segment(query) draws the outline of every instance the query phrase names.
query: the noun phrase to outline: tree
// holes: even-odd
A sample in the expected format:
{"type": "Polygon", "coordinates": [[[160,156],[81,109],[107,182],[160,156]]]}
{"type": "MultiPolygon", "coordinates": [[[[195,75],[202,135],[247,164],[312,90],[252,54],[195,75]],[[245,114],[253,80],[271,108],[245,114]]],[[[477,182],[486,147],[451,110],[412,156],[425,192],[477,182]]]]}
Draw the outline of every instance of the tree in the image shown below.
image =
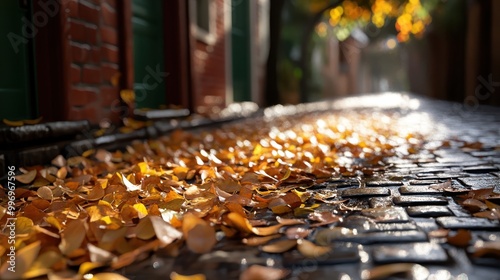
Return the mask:
{"type": "MultiPolygon", "coordinates": [[[[294,6],[301,11],[295,11],[295,15],[299,15],[294,20],[294,26],[303,26],[297,43],[300,47],[300,55],[297,65],[300,70],[300,102],[307,102],[308,91],[309,59],[311,39],[317,25],[322,21],[327,21],[334,29],[342,31],[345,39],[354,27],[366,27],[369,23],[377,28],[384,28],[392,18],[395,23],[390,27],[395,31],[400,42],[408,41],[412,36],[419,37],[424,33],[426,27],[431,21],[429,11],[436,6],[437,0],[429,0],[422,4],[417,0],[293,0],[294,6]],[[335,9],[335,13],[330,12],[335,9]]],[[[270,45],[266,71],[266,105],[272,105],[280,103],[277,68],[280,49],[280,42],[283,26],[282,16],[284,6],[292,0],[270,0],[270,45]]]]}

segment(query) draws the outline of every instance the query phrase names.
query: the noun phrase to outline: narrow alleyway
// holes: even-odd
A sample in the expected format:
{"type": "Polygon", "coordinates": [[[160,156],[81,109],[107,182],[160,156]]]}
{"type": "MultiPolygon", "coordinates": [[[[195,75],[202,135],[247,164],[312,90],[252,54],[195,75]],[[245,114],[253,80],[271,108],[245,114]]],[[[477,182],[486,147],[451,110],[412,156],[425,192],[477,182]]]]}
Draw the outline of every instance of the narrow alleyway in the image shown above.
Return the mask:
{"type": "MultiPolygon", "coordinates": [[[[261,115],[211,128],[190,131],[178,130],[156,139],[132,142],[122,151],[93,150],[81,156],[66,158],[59,156],[46,166],[18,167],[15,183],[15,214],[7,208],[0,208],[0,222],[4,225],[15,216],[17,272],[8,272],[9,234],[5,229],[0,236],[2,263],[0,274],[1,279],[62,277],[111,279],[119,274],[132,279],[327,279],[499,279],[500,241],[500,110],[492,107],[472,107],[393,93],[347,98],[331,102],[272,107],[263,111],[261,115]],[[201,274],[191,278],[180,278],[192,274],[201,274]]],[[[7,205],[9,184],[2,182],[1,205],[7,205]]]]}

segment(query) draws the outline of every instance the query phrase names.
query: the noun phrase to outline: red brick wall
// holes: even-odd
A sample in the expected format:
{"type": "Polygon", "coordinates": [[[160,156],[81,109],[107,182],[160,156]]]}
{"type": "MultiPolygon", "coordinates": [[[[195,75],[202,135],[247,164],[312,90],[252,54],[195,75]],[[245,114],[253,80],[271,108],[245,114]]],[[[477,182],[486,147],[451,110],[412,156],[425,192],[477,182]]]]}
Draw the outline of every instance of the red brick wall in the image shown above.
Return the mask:
{"type": "Polygon", "coordinates": [[[225,106],[226,85],[225,72],[225,55],[224,10],[224,0],[215,0],[216,10],[216,38],[214,44],[207,44],[197,39],[195,41],[193,64],[194,78],[196,85],[194,91],[194,109],[200,113],[208,113],[219,110],[225,106]]]}
{"type": "Polygon", "coordinates": [[[70,0],[68,4],[69,16],[67,24],[69,28],[69,56],[70,70],[69,74],[68,110],[67,120],[78,120],[87,119],[93,123],[97,123],[105,118],[115,122],[118,121],[118,113],[111,109],[111,105],[119,98],[119,88],[111,83],[111,78],[119,73],[119,55],[118,16],[116,0],[70,0]]]}

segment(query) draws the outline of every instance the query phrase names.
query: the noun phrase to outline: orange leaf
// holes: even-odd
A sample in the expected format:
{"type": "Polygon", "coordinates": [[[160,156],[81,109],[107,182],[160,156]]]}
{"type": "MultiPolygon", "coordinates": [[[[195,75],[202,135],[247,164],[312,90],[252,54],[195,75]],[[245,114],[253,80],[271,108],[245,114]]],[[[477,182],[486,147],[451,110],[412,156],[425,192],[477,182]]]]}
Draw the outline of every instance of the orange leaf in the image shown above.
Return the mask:
{"type": "Polygon", "coordinates": [[[232,212],[227,215],[227,217],[231,223],[231,227],[232,226],[236,228],[240,231],[244,233],[251,233],[253,228],[247,218],[246,218],[235,212],[232,212]]]}
{"type": "Polygon", "coordinates": [[[452,236],[448,235],[447,240],[448,243],[457,247],[461,247],[463,248],[468,246],[472,238],[470,231],[462,229],[459,229],[456,234],[452,236]]]}

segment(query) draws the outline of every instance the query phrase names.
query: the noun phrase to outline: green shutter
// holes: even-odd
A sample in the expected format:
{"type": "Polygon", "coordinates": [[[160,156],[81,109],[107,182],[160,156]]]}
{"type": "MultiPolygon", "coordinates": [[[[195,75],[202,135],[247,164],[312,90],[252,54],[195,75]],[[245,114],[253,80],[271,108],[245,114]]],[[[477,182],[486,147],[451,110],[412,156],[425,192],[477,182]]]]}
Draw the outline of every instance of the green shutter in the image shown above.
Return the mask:
{"type": "Polygon", "coordinates": [[[27,8],[20,7],[20,1],[9,0],[5,1],[0,1],[0,54],[1,58],[0,63],[0,119],[6,118],[11,120],[28,119],[35,117],[35,108],[36,100],[34,96],[31,74],[33,74],[34,69],[30,62],[30,58],[33,54],[32,42],[31,38],[24,37],[23,30],[27,30],[29,36],[31,37],[33,30],[28,28],[31,24],[31,20],[28,16],[27,8]]]}
{"type": "Polygon", "coordinates": [[[232,0],[232,38],[231,36],[232,44],[232,66],[233,88],[234,101],[251,101],[250,58],[250,31],[249,0],[232,0]]]}
{"type": "Polygon", "coordinates": [[[132,6],[133,16],[132,20],[133,26],[133,33],[134,73],[134,88],[136,95],[136,108],[158,108],[166,103],[164,55],[163,24],[163,9],[162,0],[132,0],[132,6]]]}

